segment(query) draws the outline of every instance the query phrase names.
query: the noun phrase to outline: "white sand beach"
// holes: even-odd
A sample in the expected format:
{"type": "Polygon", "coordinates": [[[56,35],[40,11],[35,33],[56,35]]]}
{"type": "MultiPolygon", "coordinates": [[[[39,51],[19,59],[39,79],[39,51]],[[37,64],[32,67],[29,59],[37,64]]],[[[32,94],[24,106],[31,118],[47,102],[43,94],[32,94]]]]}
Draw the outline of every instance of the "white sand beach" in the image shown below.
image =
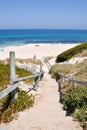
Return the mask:
{"type": "MultiPolygon", "coordinates": [[[[24,112],[19,112],[18,116],[9,123],[7,124],[3,124],[2,126],[4,127],[5,125],[6,129],[7,130],[82,130],[78,122],[73,121],[72,117],[68,116],[66,116],[66,111],[63,110],[62,106],[59,102],[59,97],[58,86],[57,82],[53,79],[52,79],[48,73],[48,69],[46,65],[44,63],[43,67],[45,71],[44,77],[42,81],[40,83],[38,89],[35,93],[35,103],[33,107],[33,108],[22,111],[24,112]]],[[[62,52],[68,49],[77,45],[78,44],[41,44],[37,45],[33,44],[34,45],[29,45],[10,47],[6,47],[3,52],[0,52],[0,58],[3,59],[8,58],[9,56],[9,51],[15,51],[16,55],[16,58],[33,58],[33,57],[35,54],[37,58],[41,59],[44,57],[49,56],[53,56],[55,57],[62,52]]],[[[28,87],[25,89],[29,89],[29,86],[25,86],[28,87]]]]}
{"type": "Polygon", "coordinates": [[[11,51],[15,51],[16,58],[24,58],[22,59],[33,58],[35,54],[37,58],[42,59],[42,57],[50,56],[54,56],[54,57],[61,53],[62,52],[77,45],[78,44],[27,44],[29,45],[15,46],[11,46],[3,48],[3,51],[0,51],[0,60],[2,60],[8,58],[9,58],[9,52],[11,51]]]}

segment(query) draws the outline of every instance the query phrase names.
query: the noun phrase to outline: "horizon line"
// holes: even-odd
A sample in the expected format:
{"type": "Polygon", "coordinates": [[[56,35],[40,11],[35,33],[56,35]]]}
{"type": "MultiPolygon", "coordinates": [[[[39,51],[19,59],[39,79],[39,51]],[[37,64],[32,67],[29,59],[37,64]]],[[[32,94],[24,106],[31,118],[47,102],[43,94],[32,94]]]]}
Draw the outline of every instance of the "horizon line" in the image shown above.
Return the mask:
{"type": "Polygon", "coordinates": [[[0,29],[1,30],[87,30],[87,29],[74,28],[73,29],[71,28],[72,29],[68,28],[63,28],[65,29],[61,28],[62,29],[58,28],[5,28],[7,29],[4,28],[2,29],[0,29]]]}

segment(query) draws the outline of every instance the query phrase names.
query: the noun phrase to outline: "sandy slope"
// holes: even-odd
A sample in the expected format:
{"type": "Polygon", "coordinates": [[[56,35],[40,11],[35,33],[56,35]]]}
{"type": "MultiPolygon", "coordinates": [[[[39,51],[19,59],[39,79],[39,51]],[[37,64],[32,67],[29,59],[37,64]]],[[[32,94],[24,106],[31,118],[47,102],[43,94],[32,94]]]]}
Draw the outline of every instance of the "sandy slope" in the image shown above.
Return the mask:
{"type": "Polygon", "coordinates": [[[59,102],[59,94],[57,90],[58,88],[57,84],[55,80],[51,79],[50,75],[46,72],[44,76],[43,81],[42,80],[39,86],[38,91],[37,93],[36,91],[36,98],[34,107],[29,110],[25,110],[24,112],[20,112],[18,117],[19,118],[15,119],[7,125],[8,130],[82,130],[77,122],[72,121],[72,118],[68,116],[66,116],[66,112],[62,110],[62,106],[59,102]]]}

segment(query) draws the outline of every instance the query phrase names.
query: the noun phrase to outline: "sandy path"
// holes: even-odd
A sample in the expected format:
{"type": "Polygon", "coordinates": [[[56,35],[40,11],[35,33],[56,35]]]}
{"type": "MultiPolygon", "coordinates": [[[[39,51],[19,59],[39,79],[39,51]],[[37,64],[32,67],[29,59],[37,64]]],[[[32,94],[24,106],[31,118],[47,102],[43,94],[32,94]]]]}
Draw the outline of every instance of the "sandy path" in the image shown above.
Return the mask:
{"type": "Polygon", "coordinates": [[[36,94],[36,99],[34,107],[28,110],[23,111],[25,112],[20,112],[18,117],[19,118],[15,119],[7,125],[8,130],[82,130],[77,122],[72,121],[72,118],[68,116],[66,116],[66,112],[62,110],[62,106],[59,102],[59,94],[57,90],[57,84],[55,80],[51,79],[50,75],[46,72],[44,76],[43,81],[42,80],[39,86],[38,91],[36,94]]]}

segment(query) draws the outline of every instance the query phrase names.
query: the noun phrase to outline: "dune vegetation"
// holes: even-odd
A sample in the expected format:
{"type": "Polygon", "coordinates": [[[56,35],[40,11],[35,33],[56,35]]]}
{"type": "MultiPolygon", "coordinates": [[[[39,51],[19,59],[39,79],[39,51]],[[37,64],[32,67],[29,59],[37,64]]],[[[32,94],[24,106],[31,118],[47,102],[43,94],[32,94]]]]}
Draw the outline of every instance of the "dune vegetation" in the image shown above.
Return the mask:
{"type": "MultiPolygon", "coordinates": [[[[68,113],[72,115],[74,119],[75,120],[79,121],[81,125],[83,128],[87,128],[87,86],[82,85],[78,84],[75,84],[75,87],[73,87],[73,83],[71,83],[67,80],[66,80],[62,82],[61,83],[60,92],[62,95],[61,100],[59,100],[63,103],[64,109],[68,111],[68,113]]],[[[50,68],[49,72],[53,78],[56,78],[57,75],[59,78],[58,80],[62,78],[61,74],[63,75],[68,75],[66,76],[73,75],[74,79],[83,81],[87,81],[87,60],[83,60],[85,61],[71,65],[73,64],[67,64],[61,63],[63,64],[57,63],[51,67],[51,70],[50,68]]],[[[71,58],[80,56],[81,57],[86,57],[87,55],[87,43],[86,43],[79,45],[62,53],[59,55],[57,57],[56,61],[58,62],[62,62],[66,60],[69,60],[71,58]]]]}
{"type": "Polygon", "coordinates": [[[63,62],[70,59],[77,54],[80,54],[82,51],[87,50],[87,42],[85,43],[83,43],[72,48],[65,51],[57,56],[56,60],[57,64],[59,62],[63,62]]]}
{"type": "MultiPolygon", "coordinates": [[[[19,97],[18,95],[18,99],[14,99],[10,100],[9,96],[5,96],[4,98],[0,100],[0,123],[4,122],[8,122],[12,120],[17,113],[17,112],[22,111],[25,109],[32,107],[34,102],[34,98],[31,94],[30,96],[25,92],[21,90],[19,90],[18,93],[19,97]]],[[[10,83],[10,68],[9,64],[0,64],[0,91],[7,87],[10,83]]],[[[30,72],[23,69],[21,69],[17,67],[16,68],[16,74],[20,77],[32,75],[32,73],[30,73],[30,72]]],[[[33,82],[33,78],[26,81],[26,82],[30,84],[33,82]]]]}

